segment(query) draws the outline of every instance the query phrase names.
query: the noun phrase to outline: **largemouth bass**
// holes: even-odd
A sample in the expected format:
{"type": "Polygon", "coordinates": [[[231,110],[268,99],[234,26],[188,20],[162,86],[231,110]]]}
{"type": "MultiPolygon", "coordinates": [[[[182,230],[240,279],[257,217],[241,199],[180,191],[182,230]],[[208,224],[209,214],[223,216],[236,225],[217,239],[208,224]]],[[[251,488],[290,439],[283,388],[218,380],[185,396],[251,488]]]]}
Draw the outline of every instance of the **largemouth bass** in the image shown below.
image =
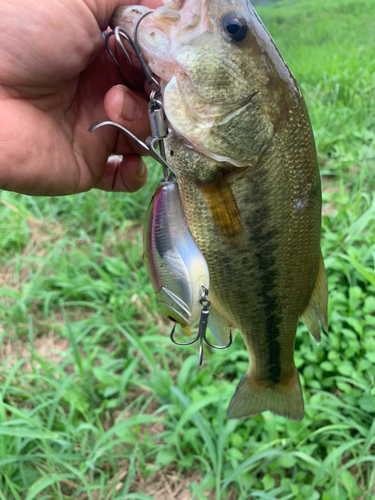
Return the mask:
{"type": "MultiPolygon", "coordinates": [[[[141,21],[138,32],[139,44],[152,71],[162,80],[164,106],[170,129],[166,142],[167,161],[177,173],[182,205],[189,228],[208,265],[215,338],[227,343],[229,326],[240,330],[249,355],[249,367],[239,384],[227,410],[228,418],[242,418],[267,410],[297,421],[303,418],[304,408],[300,382],[293,358],[297,322],[300,315],[314,338],[320,341],[320,324],[327,329],[327,282],[320,248],[321,198],[320,178],[313,135],[306,107],[298,85],[267,31],[249,2],[245,0],[178,0],[155,10],[141,21]]],[[[131,35],[140,16],[149,9],[135,6],[115,10],[111,26],[120,26],[131,35]]]]}

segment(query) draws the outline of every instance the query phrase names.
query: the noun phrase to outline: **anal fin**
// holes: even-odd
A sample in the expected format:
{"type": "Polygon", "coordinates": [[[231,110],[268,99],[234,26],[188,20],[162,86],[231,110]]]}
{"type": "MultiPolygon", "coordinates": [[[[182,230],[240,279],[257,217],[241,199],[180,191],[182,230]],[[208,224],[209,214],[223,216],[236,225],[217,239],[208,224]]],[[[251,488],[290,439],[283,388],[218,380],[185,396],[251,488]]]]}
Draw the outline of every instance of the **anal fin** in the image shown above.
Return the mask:
{"type": "Polygon", "coordinates": [[[321,255],[320,257],[319,268],[314,288],[307,306],[301,316],[304,323],[309,332],[314,338],[317,343],[319,343],[321,339],[320,323],[326,332],[328,331],[327,317],[328,315],[327,311],[328,291],[327,279],[323,259],[321,255]]]}
{"type": "Polygon", "coordinates": [[[231,326],[228,320],[221,314],[216,306],[213,300],[209,309],[208,323],[208,327],[217,344],[221,346],[227,346],[230,340],[230,334],[231,326]]]}

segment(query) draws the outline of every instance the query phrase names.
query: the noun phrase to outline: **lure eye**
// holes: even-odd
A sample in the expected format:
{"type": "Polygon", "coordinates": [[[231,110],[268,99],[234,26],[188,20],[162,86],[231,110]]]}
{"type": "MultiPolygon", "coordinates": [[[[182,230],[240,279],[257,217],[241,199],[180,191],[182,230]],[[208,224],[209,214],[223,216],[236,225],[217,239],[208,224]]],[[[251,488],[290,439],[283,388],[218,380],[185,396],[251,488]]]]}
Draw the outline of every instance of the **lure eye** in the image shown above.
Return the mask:
{"type": "Polygon", "coordinates": [[[246,20],[240,13],[235,11],[231,11],[224,15],[221,21],[221,25],[223,32],[224,37],[227,41],[232,42],[239,42],[243,41],[246,36],[247,32],[247,25],[246,20]]]}

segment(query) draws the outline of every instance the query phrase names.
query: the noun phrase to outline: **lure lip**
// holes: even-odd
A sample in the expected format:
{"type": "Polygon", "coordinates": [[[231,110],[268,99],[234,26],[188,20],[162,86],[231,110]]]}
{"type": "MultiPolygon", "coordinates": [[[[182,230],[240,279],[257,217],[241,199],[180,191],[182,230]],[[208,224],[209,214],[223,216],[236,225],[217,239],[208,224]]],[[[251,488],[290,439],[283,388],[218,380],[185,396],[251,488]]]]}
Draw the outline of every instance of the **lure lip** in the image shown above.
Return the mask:
{"type": "Polygon", "coordinates": [[[191,319],[192,314],[191,309],[184,301],[170,290],[163,286],[156,294],[157,297],[162,306],[166,311],[166,317],[172,321],[180,324],[184,328],[192,322],[191,319]]]}

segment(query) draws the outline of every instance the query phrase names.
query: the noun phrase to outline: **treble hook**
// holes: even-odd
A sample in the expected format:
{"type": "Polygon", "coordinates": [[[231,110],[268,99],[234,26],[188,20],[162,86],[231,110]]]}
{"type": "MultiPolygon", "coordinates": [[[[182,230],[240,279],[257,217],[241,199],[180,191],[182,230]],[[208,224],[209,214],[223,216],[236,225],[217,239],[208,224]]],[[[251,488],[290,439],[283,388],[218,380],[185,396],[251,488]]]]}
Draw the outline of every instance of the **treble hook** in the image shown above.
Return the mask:
{"type": "Polygon", "coordinates": [[[122,42],[122,38],[126,40],[132,49],[140,63],[145,74],[150,90],[156,90],[160,95],[160,86],[156,79],[153,76],[147,62],[144,57],[138,42],[138,31],[140,23],[146,16],[155,11],[150,9],[139,18],[134,31],[134,40],[132,40],[128,33],[119,26],[115,27],[115,29],[107,34],[105,40],[105,46],[110,56],[120,69],[120,65],[116,57],[111,50],[109,46],[109,39],[113,36],[115,36],[117,43],[128,62],[132,65],[131,59],[128,52],[122,42]]]}
{"type": "Polygon", "coordinates": [[[104,126],[112,126],[116,128],[128,138],[137,144],[141,150],[144,155],[149,155],[163,167],[163,171],[171,172],[173,174],[168,176],[168,179],[164,178],[168,182],[175,182],[177,178],[177,174],[157,151],[155,147],[155,142],[159,141],[159,138],[155,137],[150,137],[146,139],[146,144],[139,139],[126,128],[114,122],[108,120],[106,121],[93,123],[89,128],[89,132],[93,132],[104,126]]]}
{"type": "Polygon", "coordinates": [[[146,60],[145,59],[141,49],[138,42],[138,32],[139,26],[142,20],[148,15],[155,10],[150,10],[146,12],[139,18],[134,31],[134,43],[136,55],[140,62],[143,70],[146,76],[150,89],[151,90],[156,90],[160,96],[160,86],[156,79],[154,78],[146,60]],[[151,87],[156,85],[156,89],[151,87]]]}
{"type": "Polygon", "coordinates": [[[161,184],[168,184],[177,181],[177,175],[167,162],[165,152],[163,140],[167,135],[168,131],[166,119],[163,106],[161,99],[161,91],[159,83],[153,76],[147,62],[144,57],[138,42],[138,31],[141,21],[154,10],[149,10],[139,18],[134,31],[134,40],[132,40],[128,33],[118,26],[112,31],[106,34],[105,41],[106,48],[110,56],[120,69],[120,65],[116,57],[109,47],[109,39],[114,36],[122,52],[130,64],[132,64],[129,54],[122,41],[123,38],[130,46],[139,60],[149,85],[151,91],[148,111],[152,135],[146,139],[145,143],[139,139],[126,128],[112,121],[106,121],[93,123],[89,128],[89,132],[93,132],[103,126],[110,125],[116,128],[129,139],[134,142],[140,147],[143,154],[149,155],[157,161],[163,168],[164,177],[161,184]],[[157,143],[159,146],[160,154],[156,148],[157,143]]]}
{"type": "Polygon", "coordinates": [[[133,65],[129,55],[122,42],[121,37],[125,38],[129,45],[133,47],[133,43],[131,39],[127,33],[119,27],[116,27],[114,31],[108,32],[105,37],[105,46],[108,53],[120,70],[120,65],[116,57],[109,47],[109,41],[112,36],[115,36],[117,42],[130,65],[133,65]]]}
{"type": "Polygon", "coordinates": [[[202,290],[200,302],[202,306],[201,314],[198,331],[196,338],[191,341],[184,343],[178,342],[174,339],[174,335],[176,327],[176,322],[172,329],[170,336],[171,341],[176,345],[182,346],[194,344],[199,338],[199,366],[201,366],[203,361],[203,340],[211,347],[217,349],[225,349],[230,347],[232,343],[232,334],[230,329],[229,336],[229,343],[224,346],[218,346],[213,344],[209,342],[206,336],[206,332],[208,324],[209,309],[208,309],[211,303],[208,298],[208,288],[201,284],[202,290]]]}

